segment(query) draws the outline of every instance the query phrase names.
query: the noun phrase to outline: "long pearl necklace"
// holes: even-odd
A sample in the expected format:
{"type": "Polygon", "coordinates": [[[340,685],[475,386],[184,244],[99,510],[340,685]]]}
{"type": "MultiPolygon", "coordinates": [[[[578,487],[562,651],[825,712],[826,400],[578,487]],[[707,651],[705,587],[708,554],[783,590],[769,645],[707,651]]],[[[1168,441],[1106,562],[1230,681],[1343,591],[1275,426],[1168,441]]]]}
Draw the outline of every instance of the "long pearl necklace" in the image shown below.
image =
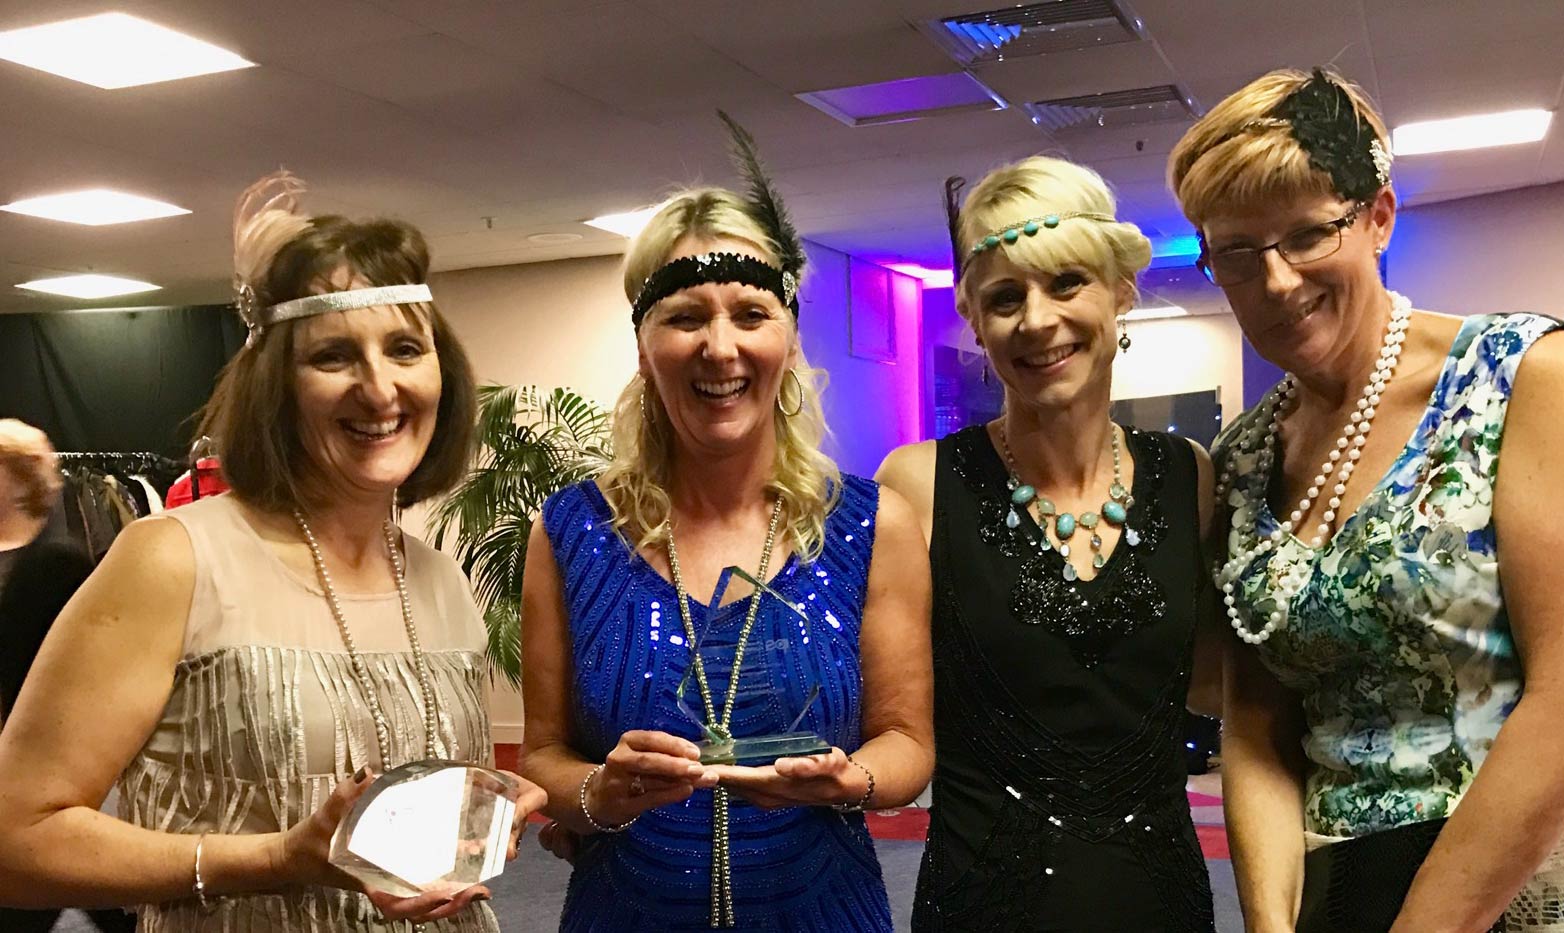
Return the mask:
{"type": "MultiPolygon", "coordinates": [[[[1074,583],[1079,577],[1079,572],[1070,561],[1071,549],[1069,542],[1078,526],[1089,530],[1093,569],[1100,570],[1106,565],[1106,558],[1102,552],[1102,540],[1097,531],[1099,518],[1114,526],[1124,526],[1128,518],[1128,509],[1134,505],[1134,498],[1123,484],[1121,448],[1118,427],[1109,422],[1110,445],[1113,463],[1113,480],[1109,489],[1109,498],[1103,502],[1100,513],[1084,512],[1078,517],[1068,512],[1058,512],[1053,502],[1045,497],[1039,497],[1034,486],[1021,482],[1017,464],[1009,446],[1005,422],[1001,419],[999,427],[1000,445],[1009,474],[1007,485],[1010,491],[1011,507],[1005,518],[1007,527],[1013,530],[1019,527],[1020,516],[1016,509],[1028,509],[1035,499],[1040,517],[1038,523],[1040,551],[1053,547],[1046,532],[1051,518],[1059,541],[1058,550],[1064,561],[1061,573],[1064,580],[1074,583]]],[[[1124,527],[1123,540],[1131,547],[1139,546],[1140,536],[1134,528],[1124,527]]]]}
{"type": "MultiPolygon", "coordinates": [[[[1405,296],[1390,291],[1391,305],[1390,319],[1376,365],[1348,421],[1297,507],[1266,537],[1258,533],[1259,509],[1252,507],[1254,544],[1227,561],[1215,574],[1222,588],[1227,614],[1234,631],[1248,644],[1263,644],[1286,619],[1291,600],[1301,588],[1309,568],[1302,561],[1284,570],[1277,582],[1276,603],[1262,628],[1255,632],[1244,626],[1238,606],[1237,580],[1254,560],[1269,550],[1275,550],[1298,528],[1334,472],[1335,482],[1313,539],[1307,545],[1312,550],[1318,550],[1332,531],[1349,480],[1358,463],[1384,392],[1394,373],[1410,322],[1411,303],[1405,296]]],[[[1260,431],[1264,431],[1256,471],[1267,480],[1257,485],[1263,490],[1270,488],[1269,476],[1275,462],[1280,420],[1293,410],[1297,379],[1289,372],[1262,403],[1268,417],[1258,418],[1243,433],[1233,449],[1250,451],[1260,431]]],[[[1227,457],[1217,485],[1216,503],[1223,506],[1235,480],[1231,454],[1227,457]]]]}
{"type": "MultiPolygon", "coordinates": [[[[708,725],[705,730],[720,740],[731,738],[731,723],[746,646],[757,618],[763,590],[757,588],[751,597],[735,648],[727,692],[720,718],[716,712],[704,666],[698,653],[697,637],[688,606],[688,599],[670,522],[667,539],[668,556],[686,640],[690,650],[692,667],[702,700],[708,725]]],[[[713,792],[713,859],[710,896],[710,926],[730,928],[736,925],[732,888],[729,829],[729,793],[725,787],[717,786],[713,792]]],[[[765,583],[783,507],[780,497],[773,506],[756,579],[765,583]]]]}
{"type": "MultiPolygon", "coordinates": [[[[393,768],[390,728],[367,668],[356,647],[356,643],[349,629],[325,563],[322,548],[300,510],[292,514],[310,550],[319,580],[349,656],[350,664],[371,712],[383,769],[393,768]]],[[[413,657],[415,671],[423,701],[425,734],[425,758],[437,758],[437,716],[434,690],[413,620],[404,564],[396,541],[396,527],[389,519],[384,522],[383,532],[400,601],[401,612],[413,657]]]]}

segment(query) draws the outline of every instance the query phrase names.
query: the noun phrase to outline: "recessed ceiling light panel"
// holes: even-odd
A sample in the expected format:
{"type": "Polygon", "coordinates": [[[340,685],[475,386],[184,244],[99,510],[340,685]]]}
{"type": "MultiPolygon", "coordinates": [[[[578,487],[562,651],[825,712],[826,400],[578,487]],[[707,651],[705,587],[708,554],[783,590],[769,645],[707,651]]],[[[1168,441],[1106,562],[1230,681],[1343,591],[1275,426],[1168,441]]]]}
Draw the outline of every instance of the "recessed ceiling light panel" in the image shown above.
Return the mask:
{"type": "Polygon", "coordinates": [[[584,221],[587,225],[629,238],[633,238],[645,227],[662,207],[658,205],[640,210],[603,215],[584,221]]]}
{"type": "Polygon", "coordinates": [[[116,89],[250,67],[254,64],[232,52],[129,14],[111,12],[0,33],[0,58],[104,89],[116,89]]]}
{"type": "Polygon", "coordinates": [[[0,210],[53,220],[93,226],[115,224],[188,214],[189,210],[161,201],[106,189],[90,189],[24,199],[0,206],[0,210]]]}
{"type": "Polygon", "coordinates": [[[1392,132],[1392,148],[1395,155],[1402,156],[1484,148],[1537,142],[1547,135],[1553,112],[1540,109],[1523,109],[1445,119],[1415,122],[1397,126],[1392,132]]]}
{"type": "Polygon", "coordinates": [[[84,274],[36,280],[19,284],[17,287],[40,292],[82,299],[98,299],[158,290],[160,286],[137,280],[97,274],[84,274]]]}

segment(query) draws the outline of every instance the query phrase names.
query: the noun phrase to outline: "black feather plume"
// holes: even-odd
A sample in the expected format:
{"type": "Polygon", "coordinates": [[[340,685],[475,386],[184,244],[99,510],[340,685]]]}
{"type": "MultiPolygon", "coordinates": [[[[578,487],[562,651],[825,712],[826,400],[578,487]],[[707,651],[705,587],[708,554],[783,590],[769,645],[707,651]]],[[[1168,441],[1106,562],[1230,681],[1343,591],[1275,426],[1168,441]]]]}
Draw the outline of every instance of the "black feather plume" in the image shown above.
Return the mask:
{"type": "Polygon", "coordinates": [[[718,115],[730,131],[732,154],[736,166],[744,177],[748,188],[748,197],[756,211],[757,218],[773,240],[778,251],[781,268],[797,278],[806,261],[801,241],[782,202],[775,192],[760,160],[755,141],[751,134],[722,110],[717,110],[718,115]]]}
{"type": "Polygon", "coordinates": [[[962,274],[963,260],[959,235],[959,216],[961,204],[961,195],[967,183],[966,179],[960,176],[950,176],[945,180],[944,193],[944,204],[951,247],[954,279],[958,282],[962,274]]]}

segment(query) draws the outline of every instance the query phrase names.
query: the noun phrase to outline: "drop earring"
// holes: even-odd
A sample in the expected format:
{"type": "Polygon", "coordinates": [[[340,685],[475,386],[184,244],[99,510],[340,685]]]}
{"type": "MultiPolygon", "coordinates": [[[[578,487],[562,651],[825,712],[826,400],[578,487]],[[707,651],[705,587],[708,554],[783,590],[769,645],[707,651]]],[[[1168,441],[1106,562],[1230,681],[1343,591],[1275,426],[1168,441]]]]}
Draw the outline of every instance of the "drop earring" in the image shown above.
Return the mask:
{"type": "Polygon", "coordinates": [[[1119,326],[1119,334],[1118,345],[1121,352],[1128,352],[1132,342],[1128,334],[1126,321],[1121,317],[1118,322],[1119,326]]]}

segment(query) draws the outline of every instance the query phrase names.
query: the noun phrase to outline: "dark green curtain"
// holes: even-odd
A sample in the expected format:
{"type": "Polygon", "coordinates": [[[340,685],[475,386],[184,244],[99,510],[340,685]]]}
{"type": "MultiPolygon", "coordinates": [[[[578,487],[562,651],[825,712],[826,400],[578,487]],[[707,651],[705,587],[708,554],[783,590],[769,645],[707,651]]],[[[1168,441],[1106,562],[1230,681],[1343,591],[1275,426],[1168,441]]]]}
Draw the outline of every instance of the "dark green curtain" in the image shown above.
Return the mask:
{"type": "Polygon", "coordinates": [[[60,451],[148,451],[182,459],[195,426],[191,417],[207,400],[219,371],[244,342],[245,330],[229,306],[194,306],[112,311],[84,311],[0,315],[0,417],[16,417],[35,425],[48,433],[60,451]]]}

